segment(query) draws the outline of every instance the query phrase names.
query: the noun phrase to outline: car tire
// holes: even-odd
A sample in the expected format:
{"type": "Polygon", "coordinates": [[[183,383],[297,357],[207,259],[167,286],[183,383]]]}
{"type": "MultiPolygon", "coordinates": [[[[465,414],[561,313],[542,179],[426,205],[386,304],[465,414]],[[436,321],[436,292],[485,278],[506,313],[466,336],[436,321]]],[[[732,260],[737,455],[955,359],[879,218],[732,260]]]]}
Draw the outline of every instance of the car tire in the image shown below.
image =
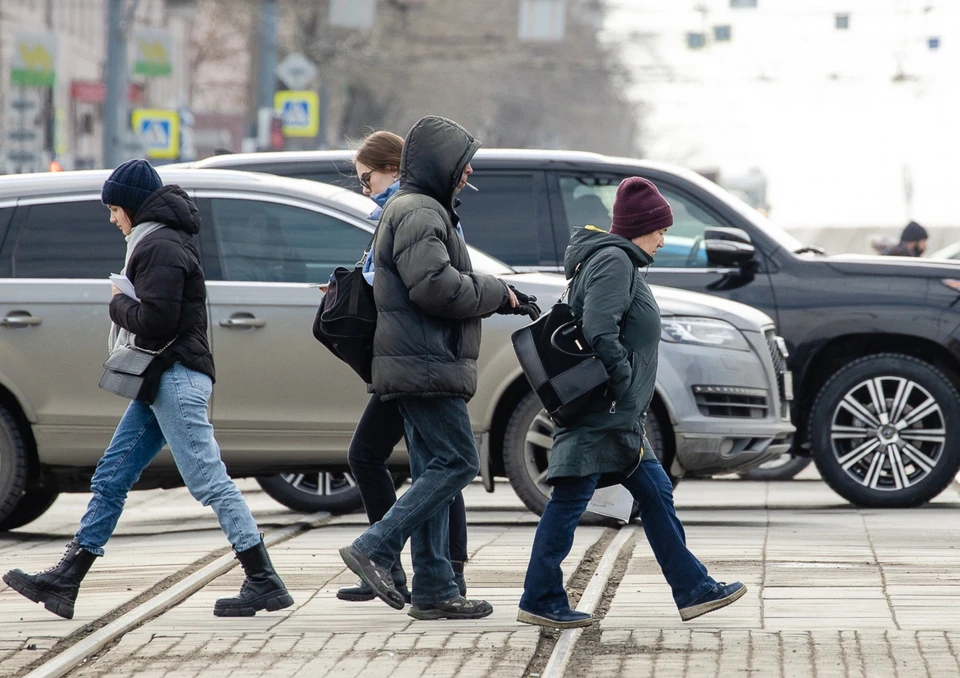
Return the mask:
{"type": "Polygon", "coordinates": [[[58,490],[52,487],[43,487],[27,492],[21,498],[12,511],[5,516],[0,522],[0,532],[15,529],[31,523],[45,513],[53,504],[60,494],[58,490]]]}
{"type": "Polygon", "coordinates": [[[742,479],[756,481],[784,481],[792,479],[814,461],[809,457],[796,457],[786,453],[761,465],[738,474],[742,479]]]}
{"type": "MultiPolygon", "coordinates": [[[[541,516],[549,498],[550,488],[545,481],[550,449],[552,445],[553,425],[536,395],[530,392],[521,400],[507,424],[503,441],[504,466],[507,477],[521,501],[534,513],[541,516]]],[[[651,410],[646,427],[646,434],[650,443],[658,452],[665,449],[663,427],[656,415],[651,410]]],[[[585,512],[579,524],[588,525],[610,525],[617,522],[607,517],[585,512]]],[[[637,517],[636,504],[632,517],[637,517]]]]}
{"type": "Polygon", "coordinates": [[[887,353],[859,359],[839,370],[822,388],[811,411],[809,431],[814,460],[821,475],[831,488],[850,502],[865,507],[895,508],[921,505],[938,496],[955,478],[960,466],[960,396],[954,386],[940,370],[921,360],[907,355],[887,353]]]}
{"type": "Polygon", "coordinates": [[[23,497],[28,478],[29,460],[29,450],[16,421],[6,408],[0,406],[0,524],[15,511],[17,505],[23,497]]]}
{"type": "MultiPolygon", "coordinates": [[[[352,474],[337,472],[308,472],[306,473],[287,473],[257,478],[258,483],[267,495],[292,510],[308,513],[324,511],[334,514],[350,513],[362,509],[363,505],[358,486],[352,474]]],[[[399,489],[409,476],[404,472],[392,472],[395,488],[399,489]]]]}

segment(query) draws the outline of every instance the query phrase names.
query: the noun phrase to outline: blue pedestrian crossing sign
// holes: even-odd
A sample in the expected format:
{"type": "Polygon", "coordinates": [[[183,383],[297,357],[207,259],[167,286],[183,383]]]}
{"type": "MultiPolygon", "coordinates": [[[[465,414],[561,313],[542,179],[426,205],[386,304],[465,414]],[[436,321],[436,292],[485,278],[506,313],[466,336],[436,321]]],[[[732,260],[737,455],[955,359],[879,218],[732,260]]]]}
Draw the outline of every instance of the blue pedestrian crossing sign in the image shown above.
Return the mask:
{"type": "Polygon", "coordinates": [[[174,110],[156,109],[135,109],[132,114],[132,120],[133,130],[145,148],[147,157],[153,159],[176,159],[180,154],[180,117],[178,112],[174,110]]]}
{"type": "Polygon", "coordinates": [[[274,103],[275,110],[282,120],[284,135],[288,137],[316,137],[319,131],[319,97],[316,91],[285,90],[276,92],[274,103]]]}

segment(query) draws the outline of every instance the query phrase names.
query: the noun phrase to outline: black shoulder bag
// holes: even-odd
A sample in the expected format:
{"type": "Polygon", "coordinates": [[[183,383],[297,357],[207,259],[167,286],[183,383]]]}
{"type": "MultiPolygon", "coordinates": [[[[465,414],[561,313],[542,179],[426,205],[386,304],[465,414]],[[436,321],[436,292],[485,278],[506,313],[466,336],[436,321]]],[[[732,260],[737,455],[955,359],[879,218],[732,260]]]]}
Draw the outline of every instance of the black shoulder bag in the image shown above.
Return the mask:
{"type": "MultiPolygon", "coordinates": [[[[547,412],[557,424],[564,425],[590,402],[603,394],[609,380],[605,368],[585,338],[580,317],[576,317],[570,305],[563,301],[573,282],[572,277],[570,283],[557,303],[537,320],[513,333],[511,339],[522,370],[547,412]]],[[[579,272],[579,265],[573,276],[579,272]]]]}
{"type": "Polygon", "coordinates": [[[371,256],[372,240],[364,255],[354,268],[337,267],[332,274],[326,291],[318,309],[313,326],[313,334],[315,338],[349,366],[367,383],[372,383],[373,340],[377,321],[377,312],[372,288],[363,277],[363,265],[367,256],[371,256]]]}

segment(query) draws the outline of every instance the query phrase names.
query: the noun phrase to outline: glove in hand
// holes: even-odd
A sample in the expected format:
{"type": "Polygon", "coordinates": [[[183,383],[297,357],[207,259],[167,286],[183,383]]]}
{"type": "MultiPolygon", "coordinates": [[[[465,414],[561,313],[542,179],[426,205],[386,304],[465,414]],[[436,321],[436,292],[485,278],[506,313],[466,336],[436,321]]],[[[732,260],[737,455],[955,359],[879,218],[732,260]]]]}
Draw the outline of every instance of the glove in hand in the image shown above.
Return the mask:
{"type": "Polygon", "coordinates": [[[511,285],[507,285],[514,293],[519,303],[517,307],[508,307],[500,312],[506,314],[528,315],[533,320],[538,319],[541,314],[541,310],[536,303],[537,297],[533,295],[529,295],[522,292],[511,285]]]}

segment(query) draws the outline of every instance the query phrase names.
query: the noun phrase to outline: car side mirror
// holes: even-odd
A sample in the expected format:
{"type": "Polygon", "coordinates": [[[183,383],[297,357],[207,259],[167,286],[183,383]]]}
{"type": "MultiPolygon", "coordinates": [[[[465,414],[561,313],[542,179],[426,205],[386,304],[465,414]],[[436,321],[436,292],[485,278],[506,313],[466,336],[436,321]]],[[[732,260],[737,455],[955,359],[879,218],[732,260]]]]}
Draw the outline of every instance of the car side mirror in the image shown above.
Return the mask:
{"type": "Polygon", "coordinates": [[[710,263],[723,268],[742,268],[754,260],[755,254],[755,248],[748,234],[743,229],[726,227],[707,227],[704,233],[704,242],[707,258],[710,263]]]}

